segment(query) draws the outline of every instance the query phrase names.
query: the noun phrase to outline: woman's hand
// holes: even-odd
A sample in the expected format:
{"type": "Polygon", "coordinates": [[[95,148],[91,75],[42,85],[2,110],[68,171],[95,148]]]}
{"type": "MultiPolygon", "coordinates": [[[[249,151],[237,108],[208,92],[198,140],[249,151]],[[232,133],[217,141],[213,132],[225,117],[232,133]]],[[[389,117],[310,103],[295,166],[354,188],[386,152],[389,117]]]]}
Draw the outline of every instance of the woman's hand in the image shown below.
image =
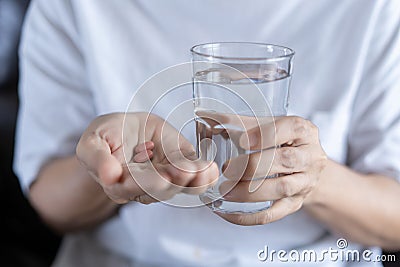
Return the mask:
{"type": "Polygon", "coordinates": [[[207,187],[217,179],[219,174],[216,164],[197,160],[193,146],[170,125],[157,116],[144,113],[117,113],[102,116],[95,119],[83,134],[76,149],[78,158],[95,180],[102,186],[105,193],[114,201],[121,204],[133,200],[146,204],[172,198],[176,194],[182,192],[194,194],[199,194],[205,191],[207,187]]]}
{"type": "Polygon", "coordinates": [[[263,211],[252,214],[217,214],[226,220],[239,225],[253,225],[266,224],[280,219],[300,209],[302,205],[311,202],[311,194],[318,183],[319,177],[328,162],[327,157],[319,142],[318,128],[309,121],[299,117],[288,117],[278,117],[274,123],[266,123],[249,130],[240,137],[240,146],[247,150],[262,150],[251,154],[244,154],[230,160],[224,164],[224,175],[231,180],[223,182],[219,189],[226,200],[237,202],[257,202],[273,200],[273,206],[263,211]],[[276,174],[280,177],[263,179],[261,183],[249,179],[271,176],[276,174]],[[271,149],[277,145],[277,149],[271,149]]]}

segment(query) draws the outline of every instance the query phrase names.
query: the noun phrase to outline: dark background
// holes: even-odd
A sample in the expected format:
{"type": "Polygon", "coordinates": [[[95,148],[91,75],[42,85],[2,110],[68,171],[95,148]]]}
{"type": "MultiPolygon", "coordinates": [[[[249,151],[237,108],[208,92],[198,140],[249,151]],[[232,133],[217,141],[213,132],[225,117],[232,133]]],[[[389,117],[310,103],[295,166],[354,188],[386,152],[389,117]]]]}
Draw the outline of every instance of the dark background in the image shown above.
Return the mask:
{"type": "Polygon", "coordinates": [[[20,30],[25,12],[29,2],[25,0],[0,0],[0,194],[1,226],[0,251],[0,266],[8,267],[29,266],[35,267],[50,266],[59,247],[60,237],[51,232],[42,222],[22,193],[19,183],[12,170],[12,164],[15,126],[18,104],[17,90],[18,82],[18,68],[17,49],[19,41],[20,30]]]}
{"type": "MultiPolygon", "coordinates": [[[[29,4],[29,0],[0,0],[0,194],[1,222],[0,255],[0,266],[31,266],[35,267],[50,266],[57,252],[61,238],[44,225],[21,191],[19,183],[12,170],[12,166],[15,126],[18,106],[17,88],[18,84],[18,59],[17,55],[20,31],[26,9],[29,4]]],[[[386,267],[400,266],[400,254],[396,253],[396,262],[385,263],[386,267]]]]}

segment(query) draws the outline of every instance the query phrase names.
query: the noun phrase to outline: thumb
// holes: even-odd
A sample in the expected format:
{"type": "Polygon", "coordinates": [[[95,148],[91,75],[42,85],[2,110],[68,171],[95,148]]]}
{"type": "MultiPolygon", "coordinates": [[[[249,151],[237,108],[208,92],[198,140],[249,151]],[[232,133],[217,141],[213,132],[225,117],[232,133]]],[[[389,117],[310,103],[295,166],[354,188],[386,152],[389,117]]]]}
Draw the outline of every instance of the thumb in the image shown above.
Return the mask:
{"type": "Polygon", "coordinates": [[[76,151],[77,157],[81,163],[85,166],[87,170],[97,178],[99,183],[103,185],[110,185],[119,182],[123,171],[121,163],[117,159],[116,157],[111,154],[111,150],[109,144],[103,139],[96,135],[92,135],[88,137],[82,137],[77,146],[76,151]]]}

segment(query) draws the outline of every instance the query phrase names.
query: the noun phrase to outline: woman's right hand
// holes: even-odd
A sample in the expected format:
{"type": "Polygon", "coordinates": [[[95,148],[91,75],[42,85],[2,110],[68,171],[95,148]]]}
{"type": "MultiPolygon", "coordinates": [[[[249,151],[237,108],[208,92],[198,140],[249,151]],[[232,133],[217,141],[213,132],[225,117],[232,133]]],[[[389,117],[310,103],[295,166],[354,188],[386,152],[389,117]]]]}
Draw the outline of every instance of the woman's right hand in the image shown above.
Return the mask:
{"type": "Polygon", "coordinates": [[[178,193],[200,194],[216,181],[219,175],[218,168],[215,163],[197,160],[193,146],[169,124],[157,116],[145,113],[115,113],[98,117],[91,123],[82,136],[78,144],[76,151],[78,159],[91,175],[103,188],[105,193],[116,203],[122,204],[132,200],[146,204],[169,199],[178,193]]]}

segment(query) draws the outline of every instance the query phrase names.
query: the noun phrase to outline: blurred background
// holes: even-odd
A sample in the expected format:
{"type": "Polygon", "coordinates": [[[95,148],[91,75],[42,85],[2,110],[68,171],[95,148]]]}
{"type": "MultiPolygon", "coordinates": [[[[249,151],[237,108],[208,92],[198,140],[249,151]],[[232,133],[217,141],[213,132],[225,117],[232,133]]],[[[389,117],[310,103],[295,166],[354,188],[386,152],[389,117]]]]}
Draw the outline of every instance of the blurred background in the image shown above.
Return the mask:
{"type": "MultiPolygon", "coordinates": [[[[35,267],[50,266],[57,252],[61,238],[44,225],[21,191],[19,183],[12,170],[14,136],[18,105],[18,47],[21,28],[26,10],[29,4],[29,0],[0,0],[0,153],[0,196],[2,231],[0,242],[0,254],[4,254],[0,259],[0,266],[31,266],[35,267]]],[[[391,267],[400,266],[400,254],[396,253],[396,262],[386,262],[384,267],[391,267]]]]}
{"type": "Polygon", "coordinates": [[[50,266],[57,251],[61,238],[49,230],[41,221],[21,191],[19,183],[12,170],[14,135],[18,104],[17,90],[18,84],[18,47],[21,27],[29,0],[0,0],[0,198],[1,222],[0,255],[0,265],[5,267],[12,266],[31,266],[35,267],[50,266]]]}

